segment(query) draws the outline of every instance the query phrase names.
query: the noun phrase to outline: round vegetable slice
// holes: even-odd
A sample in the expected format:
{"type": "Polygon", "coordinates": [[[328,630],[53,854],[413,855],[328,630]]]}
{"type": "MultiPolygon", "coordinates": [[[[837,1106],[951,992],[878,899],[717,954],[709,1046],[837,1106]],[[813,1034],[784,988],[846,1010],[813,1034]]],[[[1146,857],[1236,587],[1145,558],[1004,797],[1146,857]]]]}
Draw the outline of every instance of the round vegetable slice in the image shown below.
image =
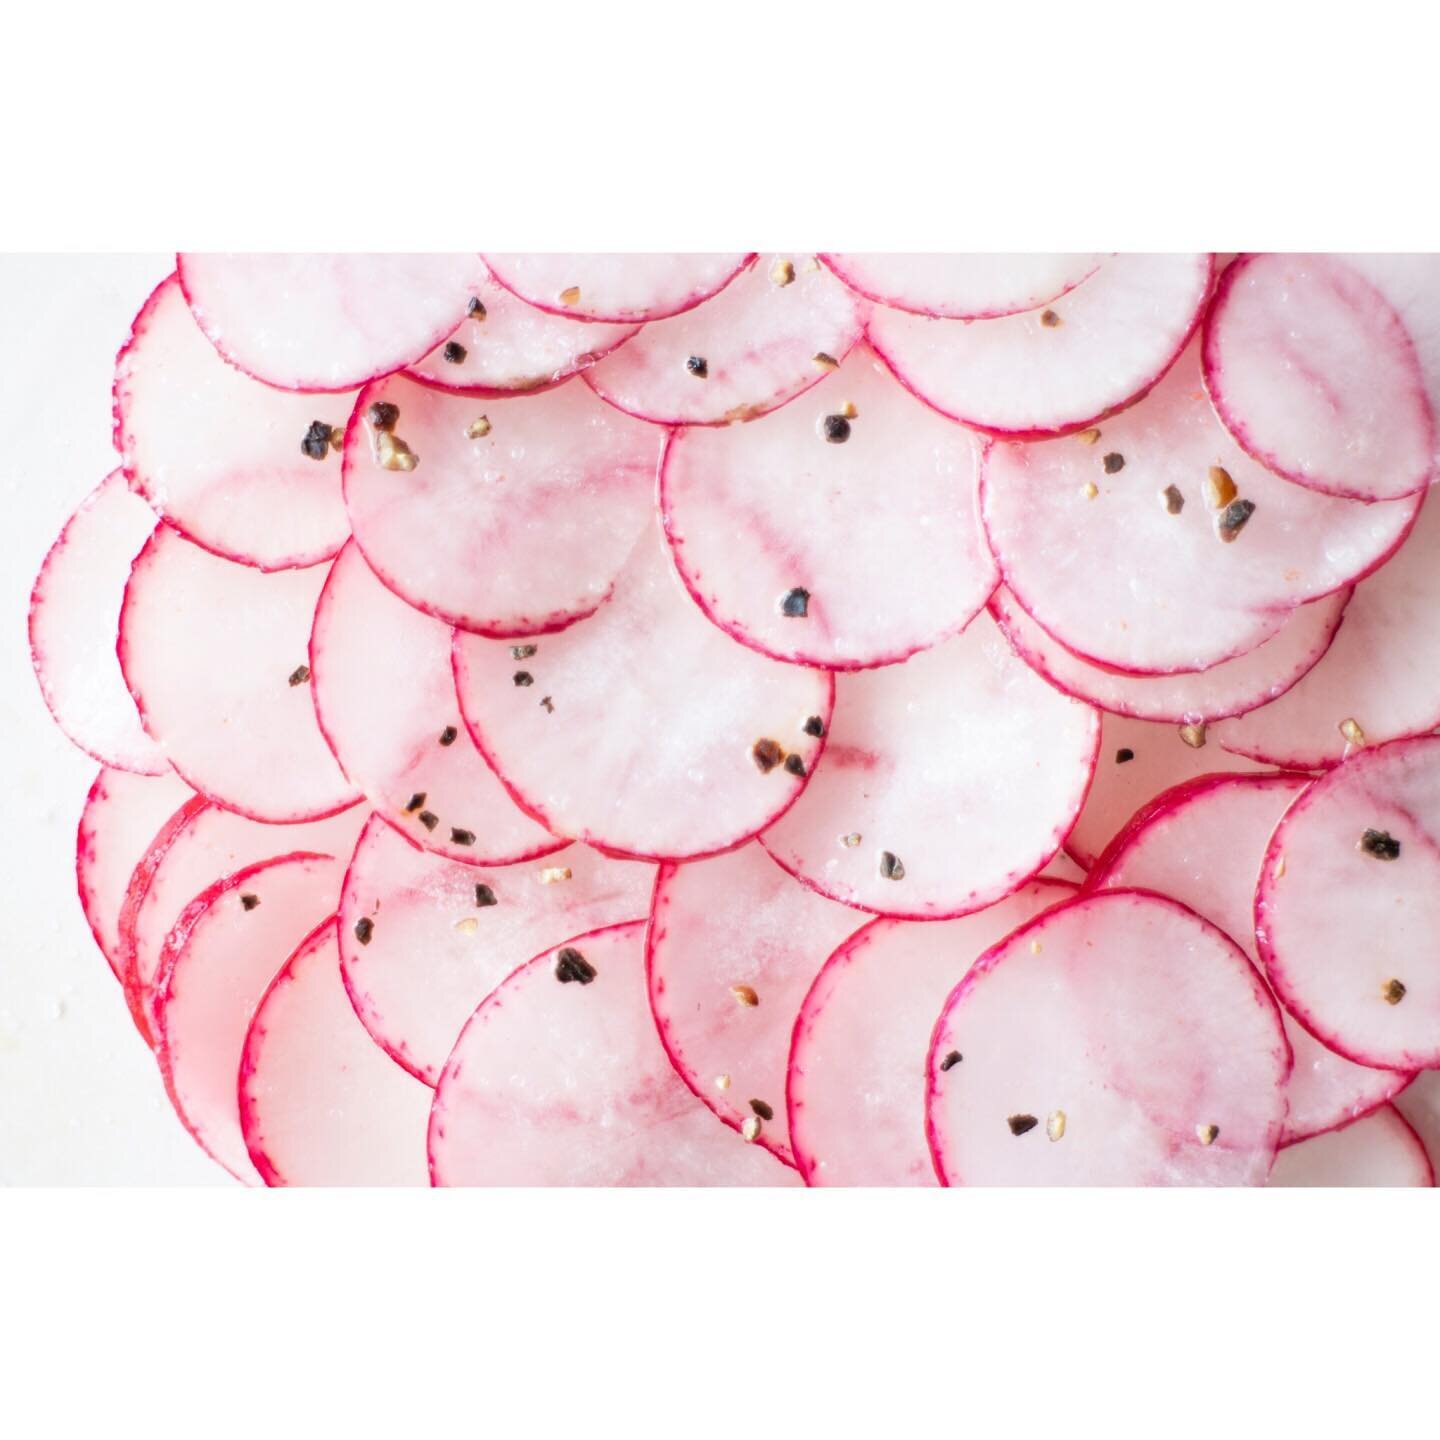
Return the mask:
{"type": "Polygon", "coordinates": [[[945,1184],[1224,1185],[1263,1183],[1274,1159],[1285,1116],[1284,1087],[1292,1062],[1275,1002],[1243,952],[1218,929],[1175,901],[1145,892],[1120,890],[1082,896],[1048,911],[985,953],[951,994],[935,1028],[928,1061],[927,1130],[937,1171],[945,1184]]]}
{"type": "Polygon", "coordinates": [[[1395,1097],[1393,1104],[1415,1131],[1425,1148],[1432,1165],[1440,1172],[1437,1159],[1440,1155],[1440,1070],[1421,1071],[1414,1081],[1395,1097]]]}
{"type": "Polygon", "coordinates": [[[889,377],[863,346],[809,394],[755,424],[712,430],[693,428],[677,432],[667,448],[660,485],[662,516],[680,576],[707,616],[742,643],[780,659],[844,670],[894,662],[959,631],[982,608],[998,577],[982,533],[976,506],[980,447],[973,436],[923,408],[889,377]],[[788,614],[784,598],[799,589],[807,597],[804,617],[788,614]]]}
{"type": "Polygon", "coordinates": [[[870,912],[920,919],[941,918],[975,911],[1016,890],[1054,856],[1078,814],[1095,764],[1100,719],[1092,709],[1057,693],[1016,658],[989,617],[980,615],[965,632],[899,666],[840,676],[827,754],[800,802],[761,838],[780,864],[828,897],[870,912]]]}
{"type": "Polygon", "coordinates": [[[1419,1136],[1394,1106],[1387,1104],[1343,1127],[1281,1149],[1267,1183],[1271,1188],[1352,1187],[1434,1187],[1434,1169],[1419,1136]]]}

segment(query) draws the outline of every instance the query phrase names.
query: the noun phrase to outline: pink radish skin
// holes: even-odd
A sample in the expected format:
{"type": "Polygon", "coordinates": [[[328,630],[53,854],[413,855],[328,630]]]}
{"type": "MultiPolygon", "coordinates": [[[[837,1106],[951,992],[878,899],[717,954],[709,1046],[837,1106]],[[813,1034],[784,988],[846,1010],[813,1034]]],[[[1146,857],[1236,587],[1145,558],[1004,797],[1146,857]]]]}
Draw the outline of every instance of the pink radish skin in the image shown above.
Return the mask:
{"type": "Polygon", "coordinates": [[[1339,1129],[1281,1149],[1267,1183],[1272,1188],[1357,1187],[1375,1188],[1434,1187],[1434,1169],[1419,1136],[1394,1106],[1385,1105],[1339,1129]]]}
{"type": "Polygon", "coordinates": [[[1440,1174],[1440,1070],[1421,1071],[1416,1080],[1395,1098],[1394,1105],[1415,1131],[1425,1148],[1433,1168],[1440,1174]]]}
{"type": "Polygon", "coordinates": [[[969,433],[933,415],[895,384],[869,350],[862,347],[815,389],[761,422],[719,430],[687,429],[674,433],[667,447],[659,485],[662,517],[678,573],[706,616],[739,641],[774,658],[844,670],[895,663],[960,631],[983,606],[998,578],[980,526],[976,503],[979,445],[969,433]],[[777,599],[798,585],[810,594],[805,619],[787,617],[777,599]],[[857,412],[844,443],[826,442],[826,416],[845,415],[849,406],[857,412]]]}

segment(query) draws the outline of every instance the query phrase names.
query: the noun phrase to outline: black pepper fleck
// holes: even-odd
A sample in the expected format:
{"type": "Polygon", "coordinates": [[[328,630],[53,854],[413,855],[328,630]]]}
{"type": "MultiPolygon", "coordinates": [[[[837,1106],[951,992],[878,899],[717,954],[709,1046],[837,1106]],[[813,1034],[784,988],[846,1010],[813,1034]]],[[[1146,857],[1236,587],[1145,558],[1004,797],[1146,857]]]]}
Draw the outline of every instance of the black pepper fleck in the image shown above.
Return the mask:
{"type": "Polygon", "coordinates": [[[467,306],[467,316],[476,321],[484,321],[487,316],[487,311],[485,306],[478,297],[471,296],[467,306]]]}
{"type": "Polygon", "coordinates": [[[458,737],[458,729],[454,726],[446,726],[440,735],[438,742],[442,747],[447,747],[453,744],[458,737]]]}
{"type": "Polygon", "coordinates": [[[456,845],[465,847],[472,846],[475,842],[475,834],[465,829],[452,827],[450,834],[451,842],[456,845]]]}
{"type": "Polygon", "coordinates": [[[1217,522],[1218,532],[1223,543],[1231,543],[1239,534],[1255,511],[1256,507],[1255,502],[1245,499],[1237,499],[1229,504],[1221,513],[1217,522]]]}
{"type": "Polygon", "coordinates": [[[434,831],[439,822],[439,817],[427,810],[422,810],[417,818],[428,831],[434,831]]]}
{"type": "Polygon", "coordinates": [[[849,420],[845,416],[838,414],[831,414],[824,417],[823,424],[823,434],[826,441],[835,444],[845,443],[850,437],[852,428],[849,420]]]}
{"type": "Polygon", "coordinates": [[[773,739],[763,738],[755,742],[751,750],[753,760],[762,774],[768,773],[783,761],[784,755],[782,748],[773,739]]]}
{"type": "Polygon", "coordinates": [[[513,677],[513,682],[516,687],[527,687],[533,684],[533,677],[529,672],[521,670],[514,673],[513,677]]]}
{"type": "Polygon", "coordinates": [[[251,911],[259,905],[260,901],[258,896],[252,893],[242,893],[240,897],[241,904],[244,911],[251,911]]]}
{"type": "Polygon", "coordinates": [[[708,377],[708,364],[705,358],[691,355],[686,362],[686,369],[694,377],[703,379],[708,377]]]}
{"type": "Polygon", "coordinates": [[[310,679],[311,671],[307,665],[301,664],[288,676],[288,683],[292,688],[297,687],[305,683],[310,679]]]}
{"type": "Polygon", "coordinates": [[[1162,492],[1162,499],[1168,514],[1177,515],[1182,512],[1185,504],[1184,496],[1175,485],[1171,484],[1162,492]]]}
{"type": "Polygon", "coordinates": [[[963,1058],[961,1054],[958,1050],[951,1050],[943,1059],[940,1063],[939,1068],[942,1072],[947,1072],[957,1064],[961,1062],[963,1058]]]}
{"type": "Polygon", "coordinates": [[[363,946],[367,946],[372,939],[374,927],[371,918],[365,917],[358,920],[355,924],[353,932],[357,941],[363,946]]]}
{"type": "Polygon", "coordinates": [[[596,977],[597,971],[578,950],[567,946],[557,953],[555,967],[555,976],[562,983],[577,982],[587,986],[596,977]]]}
{"type": "Polygon", "coordinates": [[[1036,1127],[1039,1122],[1035,1116],[1026,1114],[1018,1114],[1007,1117],[1007,1123],[1012,1134],[1017,1136],[1025,1134],[1036,1127]]]}
{"type": "Polygon", "coordinates": [[[802,758],[796,754],[791,754],[785,757],[784,766],[785,770],[793,775],[803,777],[807,772],[802,758]]]}
{"type": "Polygon", "coordinates": [[[885,851],[880,855],[879,871],[882,878],[899,881],[905,877],[905,869],[903,864],[893,852],[885,851]]]}
{"type": "Polygon", "coordinates": [[[1040,323],[1047,328],[1055,328],[1061,324],[1060,316],[1052,309],[1045,309],[1040,316],[1040,323]]]}
{"type": "Polygon", "coordinates": [[[1115,760],[1116,764],[1123,764],[1128,763],[1135,758],[1135,753],[1132,748],[1122,747],[1116,751],[1115,760]]]}
{"type": "Polygon", "coordinates": [[[768,1122],[774,1119],[774,1108],[762,1099],[750,1099],[748,1103],[754,1114],[764,1121],[768,1122]]]}
{"type": "Polygon", "coordinates": [[[1367,828],[1363,833],[1359,842],[1359,848],[1365,853],[1379,860],[1392,861],[1399,858],[1402,844],[1388,832],[1367,828]]]}
{"type": "Polygon", "coordinates": [[[493,890],[488,884],[477,883],[475,887],[475,903],[478,908],[487,908],[495,905],[499,902],[493,890]]]}
{"type": "Polygon", "coordinates": [[[374,429],[387,432],[392,431],[400,416],[399,407],[393,403],[380,401],[372,403],[367,410],[367,420],[374,429]]]}
{"type": "Polygon", "coordinates": [[[311,423],[302,440],[301,450],[307,457],[317,461],[325,459],[330,450],[333,433],[333,427],[326,423],[318,420],[311,423]]]}
{"type": "Polygon", "coordinates": [[[547,713],[553,713],[555,708],[552,697],[547,695],[541,698],[540,705],[547,713]]]}
{"type": "Polygon", "coordinates": [[[452,340],[445,344],[442,351],[442,357],[447,363],[454,364],[464,363],[468,352],[464,346],[452,340]]]}
{"type": "Polygon", "coordinates": [[[405,808],[406,813],[413,813],[421,808],[425,805],[427,797],[425,792],[418,792],[413,794],[405,808]]]}
{"type": "Polygon", "coordinates": [[[1124,456],[1117,452],[1110,452],[1105,455],[1102,462],[1105,473],[1110,474],[1116,474],[1124,468],[1125,462],[1124,456]]]}
{"type": "Polygon", "coordinates": [[[805,618],[808,614],[808,603],[811,593],[802,588],[798,587],[788,591],[781,601],[781,609],[784,616],[791,618],[805,618]]]}
{"type": "Polygon", "coordinates": [[[822,718],[818,716],[811,716],[805,722],[803,726],[804,733],[814,737],[823,737],[825,733],[825,727],[822,718]]]}
{"type": "Polygon", "coordinates": [[[522,661],[532,657],[537,653],[538,645],[531,643],[511,646],[510,651],[512,658],[517,661],[522,661]]]}

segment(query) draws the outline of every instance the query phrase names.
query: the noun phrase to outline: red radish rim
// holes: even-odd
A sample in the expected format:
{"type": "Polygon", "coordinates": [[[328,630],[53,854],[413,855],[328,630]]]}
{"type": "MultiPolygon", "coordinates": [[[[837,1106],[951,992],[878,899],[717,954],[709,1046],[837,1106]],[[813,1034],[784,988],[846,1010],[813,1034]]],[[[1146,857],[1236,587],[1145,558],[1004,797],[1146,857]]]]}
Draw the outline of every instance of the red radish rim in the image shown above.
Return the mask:
{"type": "MultiPolygon", "coordinates": [[[[1434,1161],[1421,1137],[1409,1120],[1398,1107],[1391,1106],[1393,1117],[1401,1123],[1411,1138],[1423,1161],[1425,1170],[1429,1175],[1429,1185],[1433,1188],[1440,1184],[1436,1173],[1434,1161]]],[[[1355,1119],[1364,1119],[1365,1115],[1358,1115],[1355,1119]]],[[[1317,1132],[1326,1135],[1333,1131],[1317,1132]]],[[[1302,1143],[1297,1140],[1289,1143],[1302,1143]]],[[[1337,1125],[1334,1129],[1344,1128],[1337,1125]]],[[[1365,1114],[1374,1114],[1372,1110],[1365,1114]]]]}
{"type": "MultiPolygon", "coordinates": [[[[499,399],[538,394],[554,388],[586,373],[592,366],[621,348],[643,328],[643,323],[634,323],[632,331],[599,350],[590,350],[575,358],[569,367],[537,383],[510,387],[478,385],[447,384],[411,366],[404,367],[398,372],[405,378],[436,391],[480,399],[499,399]]],[[[457,333],[465,325],[463,320],[450,334],[457,333]]],[[[577,321],[577,323],[605,323],[577,321]]]]}

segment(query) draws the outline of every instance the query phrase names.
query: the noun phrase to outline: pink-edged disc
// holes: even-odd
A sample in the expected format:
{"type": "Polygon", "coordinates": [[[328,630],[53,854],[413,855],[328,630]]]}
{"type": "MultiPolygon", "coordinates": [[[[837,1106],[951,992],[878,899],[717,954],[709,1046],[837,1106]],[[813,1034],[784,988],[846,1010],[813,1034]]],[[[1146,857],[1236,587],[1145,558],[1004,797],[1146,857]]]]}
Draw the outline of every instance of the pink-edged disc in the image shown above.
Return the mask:
{"type": "Polygon", "coordinates": [[[1440,1175],[1440,1070],[1427,1070],[1419,1073],[1415,1080],[1395,1097],[1394,1105],[1415,1131],[1424,1146],[1436,1173],[1440,1175]]]}
{"type": "Polygon", "coordinates": [[[1356,1187],[1373,1188],[1434,1187],[1435,1175],[1431,1161],[1417,1133],[1394,1106],[1388,1104],[1338,1129],[1281,1149],[1267,1183],[1272,1188],[1356,1187]]]}

